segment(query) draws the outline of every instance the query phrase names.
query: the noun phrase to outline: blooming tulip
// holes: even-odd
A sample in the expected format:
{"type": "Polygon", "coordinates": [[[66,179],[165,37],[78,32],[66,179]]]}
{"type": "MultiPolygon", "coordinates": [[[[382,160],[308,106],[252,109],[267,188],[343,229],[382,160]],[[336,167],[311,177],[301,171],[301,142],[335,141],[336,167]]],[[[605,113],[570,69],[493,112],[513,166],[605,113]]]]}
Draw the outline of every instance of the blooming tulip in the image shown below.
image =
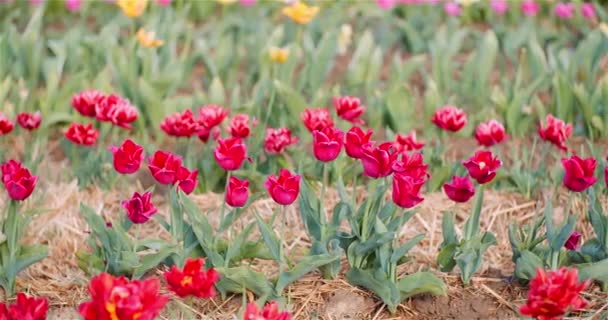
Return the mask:
{"type": "Polygon", "coordinates": [[[245,139],[250,135],[251,129],[250,130],[249,116],[245,114],[238,114],[231,119],[229,126],[229,131],[232,137],[245,139]]]}
{"type": "Polygon", "coordinates": [[[0,135],[8,134],[9,133],[13,130],[14,126],[14,125],[5,115],[0,112],[0,135]]]}
{"type": "Polygon", "coordinates": [[[504,127],[501,123],[495,120],[489,120],[488,122],[482,123],[476,128],[475,137],[479,145],[483,146],[488,147],[498,144],[504,141],[507,137],[504,127]]]}
{"type": "Polygon", "coordinates": [[[554,12],[557,17],[561,19],[570,19],[573,15],[575,10],[575,6],[571,3],[566,3],[560,2],[555,5],[554,12]]]}
{"type": "Polygon", "coordinates": [[[415,153],[411,154],[402,154],[400,160],[394,162],[392,166],[393,171],[398,175],[408,175],[413,177],[417,179],[426,179],[430,177],[430,175],[427,170],[429,166],[424,163],[423,157],[421,153],[415,153]]]}
{"type": "Polygon", "coordinates": [[[400,207],[405,208],[411,208],[415,206],[424,200],[420,195],[421,188],[425,182],[423,179],[417,179],[414,177],[407,175],[393,175],[393,182],[392,199],[394,203],[400,207]]]}
{"type": "Polygon", "coordinates": [[[556,118],[549,114],[546,118],[546,127],[543,127],[542,123],[539,124],[538,132],[540,137],[544,140],[551,143],[555,145],[562,150],[566,151],[567,149],[565,143],[572,133],[572,124],[567,124],[562,120],[556,118]]]}
{"type": "Polygon", "coordinates": [[[474,156],[467,160],[462,163],[468,171],[470,176],[474,179],[480,184],[484,184],[489,182],[493,180],[496,175],[496,171],[503,163],[490,151],[477,151],[474,156]]]}
{"type": "Polygon", "coordinates": [[[86,90],[80,92],[72,97],[71,101],[72,107],[78,111],[82,115],[88,117],[96,117],[96,110],[97,106],[101,101],[105,99],[105,95],[103,93],[96,90],[86,90]]]}
{"type": "Polygon", "coordinates": [[[363,120],[359,119],[366,109],[361,103],[359,98],[347,96],[341,97],[333,97],[333,103],[335,108],[338,116],[343,119],[348,121],[354,124],[364,124],[363,120]]]}
{"type": "Polygon", "coordinates": [[[97,140],[99,135],[99,131],[93,128],[93,125],[91,124],[86,125],[77,123],[72,123],[68,128],[64,135],[67,139],[76,144],[87,146],[91,146],[95,144],[97,140]]]}
{"type": "Polygon", "coordinates": [[[301,115],[301,119],[306,127],[311,133],[317,130],[322,130],[328,127],[333,127],[334,123],[331,117],[329,110],[322,108],[312,109],[308,108],[301,115]]]}
{"type": "Polygon", "coordinates": [[[593,3],[585,3],[581,4],[581,12],[582,16],[589,20],[595,20],[596,16],[596,12],[595,7],[593,3]]]}
{"type": "Polygon", "coordinates": [[[521,10],[523,14],[529,17],[535,16],[538,12],[540,9],[540,5],[533,0],[524,0],[521,4],[521,10]]]}
{"type": "Polygon", "coordinates": [[[110,122],[113,124],[126,129],[132,129],[132,123],[139,117],[138,111],[136,107],[130,104],[130,102],[124,99],[120,98],[116,102],[109,110],[107,115],[110,122]]]}
{"type": "Polygon", "coordinates": [[[538,319],[561,319],[567,312],[579,310],[585,307],[588,303],[579,295],[588,286],[589,282],[579,282],[578,271],[574,268],[570,269],[563,267],[558,270],[546,272],[538,267],[536,275],[530,282],[530,289],[528,292],[527,303],[520,308],[520,314],[538,319]]]}
{"type": "Polygon", "coordinates": [[[446,105],[435,112],[433,116],[432,121],[436,126],[444,130],[456,132],[463,128],[467,122],[467,117],[463,110],[451,105],[446,105]]]}
{"type": "Polygon", "coordinates": [[[16,300],[13,304],[8,305],[0,304],[0,319],[5,320],[43,320],[47,319],[48,303],[47,299],[43,297],[39,298],[29,297],[24,293],[18,293],[16,300]]]}
{"type": "Polygon", "coordinates": [[[369,144],[373,145],[375,142],[370,140],[373,133],[373,129],[369,129],[365,133],[360,127],[354,126],[345,134],[345,148],[346,154],[350,157],[354,159],[360,159],[363,155],[363,146],[369,144]]]}
{"type": "Polygon", "coordinates": [[[40,127],[41,121],[41,115],[39,111],[38,111],[34,113],[26,113],[28,112],[19,113],[17,116],[17,123],[23,128],[31,131],[36,129],[40,127]]]}
{"type": "Polygon", "coordinates": [[[115,169],[118,173],[125,174],[131,174],[136,172],[140,168],[141,164],[144,157],[144,150],[142,146],[138,145],[131,140],[127,138],[120,147],[112,146],[109,147],[110,152],[113,154],[113,164],[115,169]]]}
{"type": "Polygon", "coordinates": [[[339,128],[329,127],[322,130],[315,130],[313,133],[313,148],[315,157],[320,161],[325,162],[329,162],[335,160],[338,156],[342,148],[344,141],[344,134],[339,128]]]}
{"type": "Polygon", "coordinates": [[[190,137],[197,132],[198,128],[197,122],[192,111],[187,109],[182,112],[175,113],[167,117],[161,122],[160,127],[162,130],[170,136],[181,137],[190,137]]]}
{"type": "Polygon", "coordinates": [[[198,116],[197,120],[199,127],[203,129],[210,130],[215,127],[220,125],[229,114],[230,110],[217,105],[206,105],[198,109],[198,116]]]}
{"type": "Polygon", "coordinates": [[[21,163],[11,160],[1,165],[2,177],[2,181],[10,198],[17,201],[21,201],[27,199],[32,193],[36,185],[38,177],[31,174],[29,170],[21,165],[21,163]]]}
{"type": "Polygon", "coordinates": [[[148,166],[150,171],[152,175],[159,183],[164,184],[172,184],[176,181],[176,177],[181,167],[182,161],[180,157],[173,154],[169,152],[165,152],[161,150],[157,150],[154,154],[150,159],[148,166]]]}
{"type": "Polygon", "coordinates": [[[196,259],[188,258],[185,262],[183,269],[178,268],[177,266],[173,265],[170,270],[164,273],[169,289],[174,292],[177,296],[182,297],[193,296],[199,298],[209,298],[215,296],[214,284],[220,279],[220,274],[213,268],[204,271],[205,260],[201,258],[196,259]]]}
{"type": "Polygon", "coordinates": [[[379,178],[389,176],[393,171],[393,163],[397,160],[398,156],[393,147],[393,142],[386,142],[375,147],[369,143],[364,145],[362,155],[360,159],[363,167],[363,175],[373,178],[379,178]]]}
{"type": "Polygon", "coordinates": [[[233,207],[243,207],[247,202],[249,195],[249,181],[245,180],[241,180],[233,176],[231,176],[228,183],[225,194],[225,200],[227,204],[233,207]]]}
{"type": "Polygon", "coordinates": [[[240,168],[243,162],[247,157],[247,148],[245,144],[238,138],[231,138],[223,139],[218,139],[218,144],[214,151],[214,157],[217,162],[224,170],[231,171],[236,170],[240,168]]]}
{"type": "Polygon", "coordinates": [[[395,139],[394,146],[397,152],[401,153],[406,152],[420,150],[425,146],[425,142],[421,141],[417,141],[416,136],[416,131],[412,131],[407,135],[397,134],[395,139]]]}
{"type": "Polygon", "coordinates": [[[292,174],[288,169],[281,169],[278,177],[275,175],[270,175],[267,179],[264,185],[273,200],[281,205],[290,205],[295,201],[299,194],[300,182],[301,178],[300,175],[292,174]]]}
{"type": "Polygon", "coordinates": [[[490,4],[490,6],[493,12],[498,15],[502,15],[508,11],[509,7],[507,0],[492,0],[490,4]]]}
{"type": "Polygon", "coordinates": [[[79,304],[78,311],[84,320],[110,320],[123,319],[127,320],[144,319],[155,319],[164,308],[170,297],[158,294],[160,285],[158,278],[151,278],[144,280],[129,280],[124,277],[115,277],[106,273],[102,273],[91,279],[88,290],[92,300],[79,304]]]}
{"type": "Polygon", "coordinates": [[[319,6],[309,6],[299,1],[295,1],[294,3],[290,5],[283,8],[282,13],[292,19],[295,23],[302,24],[307,24],[318,14],[319,10],[319,6]]]}
{"type": "Polygon", "coordinates": [[[152,192],[146,192],[142,194],[135,192],[131,199],[123,201],[122,204],[123,208],[127,211],[127,216],[132,223],[137,224],[142,224],[148,221],[152,216],[158,212],[158,209],[152,204],[151,200],[152,192]]]}
{"type": "Polygon", "coordinates": [[[262,310],[253,302],[248,304],[244,313],[243,320],[291,320],[291,314],[287,311],[280,311],[276,302],[272,301],[267,303],[262,310]]]}
{"type": "Polygon", "coordinates": [[[592,186],[597,180],[594,175],[597,163],[596,159],[592,158],[582,159],[575,155],[568,159],[561,159],[563,167],[564,165],[565,174],[563,180],[564,185],[570,190],[574,192],[581,192],[592,186]]]}
{"type": "Polygon", "coordinates": [[[294,137],[288,127],[273,129],[275,128],[266,128],[266,134],[264,140],[264,149],[267,153],[272,154],[279,154],[283,152],[285,148],[298,142],[299,141],[298,137],[294,137]]]}
{"type": "Polygon", "coordinates": [[[176,181],[177,185],[185,194],[189,194],[193,192],[198,182],[197,177],[198,173],[197,169],[191,171],[186,168],[182,166],[178,170],[176,176],[176,181]]]}
{"type": "Polygon", "coordinates": [[[472,182],[468,177],[464,176],[465,177],[454,176],[451,182],[444,184],[443,188],[445,193],[451,200],[459,203],[463,203],[468,201],[475,193],[475,189],[472,182]]]}

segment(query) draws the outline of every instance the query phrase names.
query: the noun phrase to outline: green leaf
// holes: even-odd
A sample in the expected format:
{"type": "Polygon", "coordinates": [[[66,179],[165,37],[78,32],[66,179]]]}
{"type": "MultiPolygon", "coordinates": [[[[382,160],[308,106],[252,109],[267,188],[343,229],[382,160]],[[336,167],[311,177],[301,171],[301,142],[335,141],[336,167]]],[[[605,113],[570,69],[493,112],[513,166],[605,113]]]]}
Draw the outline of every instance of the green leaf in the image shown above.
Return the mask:
{"type": "Polygon", "coordinates": [[[262,273],[254,271],[249,267],[245,266],[238,266],[240,267],[224,268],[223,267],[217,268],[218,272],[222,275],[217,284],[218,288],[224,292],[243,293],[245,289],[251,291],[258,296],[270,296],[273,292],[273,287],[267,276],[262,273]]]}
{"type": "Polygon", "coordinates": [[[337,256],[330,254],[322,254],[320,255],[306,256],[296,263],[296,265],[291,269],[280,274],[276,284],[276,289],[277,293],[281,293],[287,286],[313,270],[322,266],[327,265],[335,261],[339,260],[339,256],[337,256]]]}
{"type": "Polygon", "coordinates": [[[249,224],[239,233],[235,239],[231,241],[231,243],[228,247],[225,257],[225,266],[229,265],[231,260],[237,256],[241,251],[244,244],[253,228],[254,224],[249,224]]]}
{"type": "MultiPolygon", "coordinates": [[[[30,245],[32,246],[22,245],[17,259],[14,267],[16,274],[25,269],[31,265],[47,257],[48,255],[48,248],[45,246],[30,245]]],[[[8,265],[6,269],[10,268],[8,265]]]]}
{"type": "Polygon", "coordinates": [[[572,214],[568,216],[566,224],[562,228],[556,238],[552,239],[549,239],[551,248],[555,251],[559,251],[565,244],[569,238],[572,234],[576,226],[577,216],[578,215],[572,214]]]}
{"type": "Polygon", "coordinates": [[[515,278],[522,280],[529,280],[533,278],[536,274],[537,268],[543,268],[544,266],[543,261],[537,256],[533,253],[527,250],[523,250],[520,255],[516,262],[515,269],[515,278]]]}
{"type": "Polygon", "coordinates": [[[163,248],[157,252],[152,254],[148,254],[141,258],[141,262],[135,269],[133,273],[133,278],[141,278],[145,273],[154,268],[160,265],[165,259],[171,255],[176,253],[179,251],[177,247],[173,246],[168,246],[163,248]]]}
{"type": "Polygon", "coordinates": [[[220,78],[218,77],[214,77],[209,88],[209,95],[210,103],[221,104],[219,105],[224,104],[226,97],[226,95],[224,87],[220,78]]]}
{"type": "Polygon", "coordinates": [[[594,279],[605,283],[608,282],[608,259],[605,259],[598,262],[584,265],[580,266],[580,271],[579,275],[581,280],[594,279]]]}
{"type": "Polygon", "coordinates": [[[367,240],[363,242],[358,244],[355,250],[355,255],[362,256],[367,254],[386,243],[387,243],[395,239],[395,232],[385,232],[379,233],[379,232],[374,234],[367,240]]]}
{"type": "Polygon", "coordinates": [[[255,216],[261,234],[263,239],[271,253],[273,257],[276,261],[281,261],[280,248],[281,245],[275,234],[272,230],[261,218],[257,213],[255,216]]]}
{"type": "Polygon", "coordinates": [[[392,254],[390,259],[390,263],[396,264],[402,257],[406,255],[409,251],[410,250],[421,241],[424,239],[425,235],[424,233],[416,235],[414,238],[411,239],[401,246],[394,250],[392,254]]]}
{"type": "Polygon", "coordinates": [[[403,299],[420,294],[429,294],[437,296],[445,296],[447,293],[447,286],[443,281],[430,272],[416,272],[416,273],[403,277],[398,281],[397,286],[401,294],[402,299],[403,299]]]}
{"type": "Polygon", "coordinates": [[[444,212],[442,219],[442,229],[443,241],[441,245],[442,248],[447,245],[456,244],[459,242],[456,233],[454,222],[454,217],[453,213],[449,212],[444,212]]]}
{"type": "Polygon", "coordinates": [[[346,274],[348,282],[353,285],[365,288],[371,291],[383,301],[391,312],[395,312],[397,307],[401,301],[401,294],[397,286],[385,277],[381,278],[375,276],[367,271],[356,268],[351,268],[346,274]]]}
{"type": "Polygon", "coordinates": [[[458,248],[458,243],[452,243],[442,247],[437,257],[437,263],[439,266],[441,271],[448,272],[452,271],[456,264],[454,257],[458,248]]]}
{"type": "Polygon", "coordinates": [[[274,84],[275,88],[278,94],[285,103],[289,109],[290,114],[294,115],[293,120],[295,123],[296,116],[298,120],[301,112],[303,112],[307,105],[306,101],[302,95],[297,92],[291,87],[275,79],[274,84]]]}

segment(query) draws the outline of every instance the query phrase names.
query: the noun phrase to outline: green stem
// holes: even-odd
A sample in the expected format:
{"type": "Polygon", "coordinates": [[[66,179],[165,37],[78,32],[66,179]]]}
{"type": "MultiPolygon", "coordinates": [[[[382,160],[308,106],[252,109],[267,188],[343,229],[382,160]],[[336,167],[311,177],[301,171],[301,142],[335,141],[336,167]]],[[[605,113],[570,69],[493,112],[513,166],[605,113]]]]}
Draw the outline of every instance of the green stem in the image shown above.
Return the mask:
{"type": "Polygon", "coordinates": [[[325,226],[327,222],[327,219],[324,206],[324,202],[328,180],[328,172],[327,168],[328,164],[324,162],[322,166],[322,172],[323,178],[319,204],[319,212],[321,224],[323,226],[325,226]]]}
{"type": "Polygon", "coordinates": [[[287,264],[287,260],[285,250],[285,229],[286,219],[287,207],[286,205],[282,206],[282,207],[280,227],[280,235],[281,239],[280,244],[280,251],[279,258],[280,256],[279,267],[279,276],[283,273],[284,269],[284,264],[287,264]]]}
{"type": "MultiPolygon", "coordinates": [[[[222,224],[225,218],[226,205],[226,201],[222,201],[220,226],[222,224]]],[[[227,171],[226,181],[224,191],[224,195],[226,195],[230,180],[231,176],[231,171],[227,171]]]]}
{"type": "Polygon", "coordinates": [[[135,231],[133,245],[133,253],[136,254],[137,254],[137,249],[139,244],[139,240],[140,236],[141,228],[139,224],[136,224],[134,225],[135,231]]]}
{"type": "Polygon", "coordinates": [[[470,216],[465,225],[465,239],[469,240],[473,238],[479,231],[481,209],[483,202],[484,185],[480,185],[478,192],[479,194],[474,204],[473,211],[472,215],[470,216]]]}
{"type": "Polygon", "coordinates": [[[353,174],[353,178],[352,193],[352,205],[353,211],[356,207],[356,197],[357,179],[357,173],[353,174]]]}
{"type": "Polygon", "coordinates": [[[7,217],[5,222],[3,231],[7,239],[8,255],[9,255],[8,260],[4,266],[3,264],[6,274],[7,283],[6,294],[8,296],[13,296],[15,289],[15,278],[18,271],[16,268],[16,256],[19,249],[19,245],[18,243],[20,230],[19,227],[19,219],[17,212],[18,202],[10,199],[7,217]]]}

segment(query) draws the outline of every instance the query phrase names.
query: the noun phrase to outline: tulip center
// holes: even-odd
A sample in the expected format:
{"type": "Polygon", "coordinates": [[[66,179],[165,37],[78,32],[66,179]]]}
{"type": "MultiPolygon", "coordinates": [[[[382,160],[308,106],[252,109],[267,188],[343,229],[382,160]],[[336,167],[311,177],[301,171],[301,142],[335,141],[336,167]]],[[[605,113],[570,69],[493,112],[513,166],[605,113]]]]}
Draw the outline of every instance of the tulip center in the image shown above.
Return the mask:
{"type": "Polygon", "coordinates": [[[116,312],[116,304],[112,303],[106,303],[105,308],[109,315],[111,320],[119,320],[119,319],[116,312]]]}
{"type": "Polygon", "coordinates": [[[181,281],[180,283],[182,287],[192,284],[192,280],[193,280],[191,276],[185,276],[181,281]]]}
{"type": "Polygon", "coordinates": [[[484,169],[486,167],[486,163],[484,162],[479,162],[479,167],[480,169],[484,169]]]}

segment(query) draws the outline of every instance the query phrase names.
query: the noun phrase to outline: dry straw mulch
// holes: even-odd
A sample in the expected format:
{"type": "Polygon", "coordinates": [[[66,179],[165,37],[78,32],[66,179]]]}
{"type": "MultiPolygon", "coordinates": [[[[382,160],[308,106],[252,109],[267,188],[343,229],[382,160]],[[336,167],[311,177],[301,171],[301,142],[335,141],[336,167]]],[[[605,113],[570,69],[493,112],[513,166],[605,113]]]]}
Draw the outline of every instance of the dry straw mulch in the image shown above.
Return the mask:
{"type": "MultiPolygon", "coordinates": [[[[325,280],[315,273],[310,274],[289,287],[286,294],[295,319],[515,319],[517,307],[525,301],[525,289],[508,281],[513,269],[507,227],[510,222],[523,222],[540,213],[541,207],[537,202],[524,199],[517,195],[487,190],[482,213],[482,230],[488,229],[496,234],[499,243],[487,252],[482,269],[470,287],[462,287],[457,274],[436,273],[449,284],[448,297],[417,297],[404,302],[395,315],[391,315],[370,293],[350,285],[341,277],[335,280],[325,280]]],[[[87,298],[86,286],[90,278],[78,268],[75,253],[86,248],[87,227],[80,215],[79,209],[80,203],[86,204],[109,219],[122,213],[120,202],[142,187],[137,184],[123,187],[120,192],[109,192],[93,188],[80,191],[75,181],[53,183],[47,181],[60,181],[61,168],[47,167],[50,178],[41,182],[33,198],[27,202],[27,206],[47,209],[32,221],[27,232],[27,242],[43,243],[49,246],[50,256],[21,274],[18,285],[21,290],[48,297],[51,304],[51,319],[76,319],[75,307],[87,298]]],[[[441,241],[441,221],[443,212],[450,210],[456,213],[457,224],[461,228],[470,210],[470,204],[456,205],[440,193],[428,194],[415,215],[398,235],[402,241],[422,232],[427,236],[410,254],[412,261],[402,266],[400,272],[404,274],[418,270],[437,270],[435,261],[441,241]]],[[[218,298],[200,301],[172,301],[163,319],[233,319],[241,306],[243,297],[237,294],[224,301],[218,298]]],[[[295,207],[291,207],[287,219],[287,246],[292,254],[302,254],[309,243],[295,207]]],[[[201,209],[209,215],[210,220],[217,223],[222,196],[213,194],[191,196],[201,209]]],[[[595,288],[585,295],[592,302],[586,311],[599,313],[607,308],[605,295],[595,288]]],[[[272,200],[265,198],[255,202],[251,209],[269,218],[275,207],[272,200]]],[[[274,263],[253,261],[251,266],[270,275],[278,272],[274,263]]],[[[153,222],[145,225],[142,234],[157,236],[164,232],[153,222]]],[[[158,204],[161,214],[166,214],[168,209],[163,196],[157,195],[153,200],[158,204]]],[[[585,238],[592,237],[592,232],[587,224],[581,223],[579,230],[585,238]]],[[[328,207],[332,207],[337,200],[337,192],[330,190],[327,195],[328,207]]],[[[254,223],[253,214],[245,214],[237,225],[254,223]]],[[[584,210],[585,203],[575,203],[577,210],[584,210]]],[[[252,300],[254,296],[248,295],[245,299],[252,300]]],[[[556,212],[564,211],[557,205],[556,212]]],[[[359,196],[364,196],[362,188],[359,196]]]]}

